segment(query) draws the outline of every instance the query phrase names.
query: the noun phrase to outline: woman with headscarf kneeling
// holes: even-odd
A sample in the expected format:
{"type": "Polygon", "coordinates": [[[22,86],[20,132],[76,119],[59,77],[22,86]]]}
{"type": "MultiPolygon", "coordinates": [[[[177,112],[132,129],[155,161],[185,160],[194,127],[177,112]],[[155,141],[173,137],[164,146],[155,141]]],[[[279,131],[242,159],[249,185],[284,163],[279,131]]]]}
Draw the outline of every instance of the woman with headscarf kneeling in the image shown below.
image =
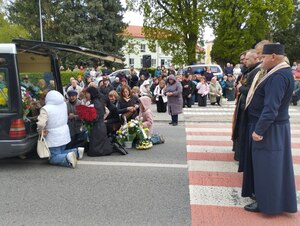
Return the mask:
{"type": "Polygon", "coordinates": [[[107,133],[106,126],[104,122],[105,106],[101,99],[98,91],[97,88],[91,86],[87,88],[86,93],[86,98],[91,101],[91,104],[93,104],[97,112],[97,117],[93,126],[91,130],[90,139],[89,145],[87,153],[88,156],[103,156],[112,154],[114,152],[118,152],[124,155],[128,154],[127,153],[125,149],[123,149],[118,145],[114,143],[111,143],[110,139],[108,138],[107,133]]]}

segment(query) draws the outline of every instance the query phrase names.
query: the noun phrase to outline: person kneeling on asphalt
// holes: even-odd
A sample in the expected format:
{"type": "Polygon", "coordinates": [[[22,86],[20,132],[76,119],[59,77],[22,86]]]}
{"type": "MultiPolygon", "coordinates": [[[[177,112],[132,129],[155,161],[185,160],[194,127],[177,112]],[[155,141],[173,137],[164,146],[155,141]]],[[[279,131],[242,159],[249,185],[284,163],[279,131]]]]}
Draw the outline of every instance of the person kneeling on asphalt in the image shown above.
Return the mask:
{"type": "Polygon", "coordinates": [[[82,159],[84,152],[84,148],[80,148],[66,149],[66,145],[71,141],[69,128],[67,124],[68,120],[67,107],[62,94],[57,91],[53,90],[48,92],[45,99],[45,106],[41,107],[40,113],[38,117],[37,129],[40,134],[44,129],[44,136],[49,148],[51,154],[50,155],[49,162],[50,164],[63,166],[75,168],[77,164],[77,159],[82,159]]]}
{"type": "Polygon", "coordinates": [[[77,97],[77,92],[73,90],[71,90],[67,92],[68,99],[67,103],[68,117],[68,124],[70,132],[71,140],[71,142],[67,144],[66,149],[77,147],[84,146],[84,133],[85,132],[81,131],[82,123],[79,117],[76,112],[76,107],[81,104],[81,102],[77,97]]]}

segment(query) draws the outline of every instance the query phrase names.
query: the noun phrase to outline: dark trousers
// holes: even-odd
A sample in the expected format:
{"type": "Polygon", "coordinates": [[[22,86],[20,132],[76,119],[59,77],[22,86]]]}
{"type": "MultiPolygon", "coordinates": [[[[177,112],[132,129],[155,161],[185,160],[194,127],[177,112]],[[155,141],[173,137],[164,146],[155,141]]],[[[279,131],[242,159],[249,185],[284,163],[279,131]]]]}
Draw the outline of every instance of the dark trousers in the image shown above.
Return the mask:
{"type": "Polygon", "coordinates": [[[217,96],[216,98],[216,102],[211,102],[211,105],[215,105],[217,103],[219,106],[220,104],[220,99],[222,98],[217,96]]]}
{"type": "Polygon", "coordinates": [[[191,106],[191,97],[185,96],[183,96],[183,106],[184,108],[186,104],[187,106],[188,107],[190,108],[191,106]]]}
{"type": "Polygon", "coordinates": [[[157,112],[166,112],[167,103],[164,103],[162,97],[161,98],[160,96],[158,101],[156,101],[157,108],[157,112]]]}
{"type": "Polygon", "coordinates": [[[202,96],[201,94],[198,94],[198,106],[206,106],[207,104],[207,95],[202,96]]]}
{"type": "Polygon", "coordinates": [[[71,141],[66,145],[66,149],[70,149],[80,147],[84,147],[84,141],[85,143],[84,136],[84,132],[83,132],[76,134],[72,136],[71,137],[71,141]]]}
{"type": "Polygon", "coordinates": [[[297,106],[297,103],[299,99],[298,98],[295,94],[293,97],[292,95],[292,102],[294,106],[297,106]]]}
{"type": "Polygon", "coordinates": [[[173,124],[174,123],[178,123],[178,115],[171,115],[172,119],[173,124]]]}

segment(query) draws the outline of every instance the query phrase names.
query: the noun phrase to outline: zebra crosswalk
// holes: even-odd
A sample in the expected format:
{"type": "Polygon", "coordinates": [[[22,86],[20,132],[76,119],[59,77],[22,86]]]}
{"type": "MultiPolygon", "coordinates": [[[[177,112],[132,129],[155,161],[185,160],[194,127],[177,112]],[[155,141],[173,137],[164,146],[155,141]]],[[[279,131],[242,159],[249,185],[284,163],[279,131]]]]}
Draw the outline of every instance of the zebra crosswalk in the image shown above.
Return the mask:
{"type": "MultiPolygon", "coordinates": [[[[205,107],[200,107],[197,105],[193,105],[192,108],[184,108],[184,115],[185,121],[192,122],[200,121],[203,122],[207,121],[208,122],[225,122],[223,121],[231,122],[235,107],[235,103],[236,102],[232,101],[231,102],[227,102],[220,106],[207,104],[207,106],[205,107]]],[[[289,113],[291,121],[291,122],[300,123],[300,107],[298,106],[293,106],[291,105],[289,109],[289,113]]]]}
{"type": "MultiPolygon", "coordinates": [[[[243,206],[254,201],[247,198],[241,198],[242,174],[237,172],[238,164],[233,159],[231,135],[231,123],[225,120],[221,121],[207,122],[192,122],[186,121],[185,125],[186,135],[188,171],[189,173],[189,183],[190,199],[192,218],[192,225],[226,225],[235,226],[251,225],[255,226],[300,225],[300,214],[283,214],[275,216],[267,216],[260,213],[251,213],[244,210],[243,206]]],[[[291,128],[292,138],[292,150],[297,192],[297,197],[300,197],[300,125],[292,124],[291,128]]],[[[198,115],[201,111],[211,115],[215,112],[216,107],[210,107],[205,110],[198,108],[184,109],[184,116],[185,118],[192,113],[198,115]]],[[[225,110],[221,113],[228,114],[233,114],[234,104],[225,110]]],[[[291,113],[298,113],[297,109],[289,111],[291,113]]],[[[298,203],[298,210],[300,206],[298,203]]]]}

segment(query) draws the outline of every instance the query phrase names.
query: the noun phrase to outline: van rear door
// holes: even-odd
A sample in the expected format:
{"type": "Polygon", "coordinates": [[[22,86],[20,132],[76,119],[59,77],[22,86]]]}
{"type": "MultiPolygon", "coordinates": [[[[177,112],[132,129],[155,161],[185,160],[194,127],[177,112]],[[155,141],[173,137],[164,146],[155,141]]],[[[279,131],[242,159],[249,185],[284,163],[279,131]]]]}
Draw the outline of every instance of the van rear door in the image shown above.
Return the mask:
{"type": "Polygon", "coordinates": [[[21,114],[21,102],[20,93],[18,87],[18,80],[16,64],[16,50],[14,45],[10,44],[0,44],[0,140],[6,140],[11,139],[10,134],[12,120],[18,118],[21,114]]]}
{"type": "Polygon", "coordinates": [[[16,43],[18,50],[36,53],[43,54],[51,52],[56,52],[56,53],[60,51],[68,52],[90,56],[91,58],[95,58],[100,59],[104,61],[108,61],[123,64],[123,61],[121,56],[110,54],[95,50],[91,50],[87,48],[83,47],[66,44],[53,42],[49,42],[43,41],[45,42],[31,40],[21,39],[13,39],[13,42],[16,43]]]}

